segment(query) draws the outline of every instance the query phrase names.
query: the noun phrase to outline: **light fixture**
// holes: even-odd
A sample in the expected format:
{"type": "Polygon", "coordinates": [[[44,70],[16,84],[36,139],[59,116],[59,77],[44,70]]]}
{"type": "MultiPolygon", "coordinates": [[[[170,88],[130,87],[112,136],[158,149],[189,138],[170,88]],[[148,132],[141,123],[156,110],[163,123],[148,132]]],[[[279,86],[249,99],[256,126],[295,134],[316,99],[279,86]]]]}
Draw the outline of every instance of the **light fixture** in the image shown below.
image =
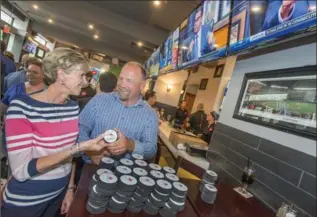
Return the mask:
{"type": "Polygon", "coordinates": [[[184,90],[181,90],[181,94],[184,94],[184,90]]]}
{"type": "Polygon", "coordinates": [[[153,2],[154,6],[158,7],[159,5],[160,7],[161,2],[157,0],[158,1],[155,1],[153,2]]]}
{"type": "Polygon", "coordinates": [[[137,45],[140,47],[144,46],[143,45],[143,43],[141,42],[137,42],[137,45]]]}
{"type": "Polygon", "coordinates": [[[167,92],[171,92],[170,91],[172,87],[172,86],[168,84],[167,86],[167,90],[166,88],[167,92]]]}
{"type": "Polygon", "coordinates": [[[33,7],[36,11],[39,7],[37,6],[39,5],[34,4],[33,7]]]}
{"type": "Polygon", "coordinates": [[[93,28],[94,30],[94,25],[93,24],[89,24],[88,27],[88,28],[92,30],[93,28]]]}
{"type": "Polygon", "coordinates": [[[99,35],[95,34],[94,37],[96,39],[100,38],[99,37],[99,35]]]}
{"type": "Polygon", "coordinates": [[[55,22],[51,19],[48,19],[49,24],[50,23],[51,23],[55,22]]]}
{"type": "Polygon", "coordinates": [[[106,69],[105,68],[101,68],[100,73],[105,73],[106,71],[106,69]]]}
{"type": "Polygon", "coordinates": [[[257,5],[256,5],[251,8],[252,12],[255,12],[256,13],[261,11],[261,7],[257,5]]]}
{"type": "Polygon", "coordinates": [[[316,9],[316,5],[311,5],[309,8],[310,11],[315,11],[316,9]]]}

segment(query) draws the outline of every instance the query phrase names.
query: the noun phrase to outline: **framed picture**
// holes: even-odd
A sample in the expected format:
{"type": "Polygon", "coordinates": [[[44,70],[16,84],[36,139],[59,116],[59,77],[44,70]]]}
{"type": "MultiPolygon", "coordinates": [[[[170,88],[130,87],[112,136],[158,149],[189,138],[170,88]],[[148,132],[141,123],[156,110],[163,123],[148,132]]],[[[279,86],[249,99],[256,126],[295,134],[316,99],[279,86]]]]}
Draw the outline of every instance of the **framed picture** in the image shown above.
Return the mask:
{"type": "Polygon", "coordinates": [[[45,55],[45,51],[42,49],[38,47],[37,46],[37,50],[35,56],[38,58],[43,59],[45,55]]]}
{"type": "Polygon", "coordinates": [[[234,118],[273,128],[289,133],[297,134],[306,137],[316,139],[316,104],[317,100],[316,87],[316,66],[306,66],[304,67],[252,73],[247,73],[245,76],[233,117],[234,118]]]}
{"type": "Polygon", "coordinates": [[[231,29],[230,40],[230,44],[233,44],[240,40],[239,35],[240,37],[240,22],[242,21],[238,20],[236,22],[232,23],[231,29]]]}
{"type": "Polygon", "coordinates": [[[208,82],[208,78],[204,78],[203,80],[202,78],[199,86],[199,90],[206,90],[208,82]]]}
{"type": "Polygon", "coordinates": [[[218,65],[215,70],[213,78],[218,78],[222,77],[223,72],[224,68],[224,64],[220,65],[218,65]]]}
{"type": "Polygon", "coordinates": [[[229,14],[231,7],[231,1],[229,0],[224,0],[220,2],[222,3],[221,10],[221,19],[229,15],[229,14]]]}
{"type": "Polygon", "coordinates": [[[246,9],[237,14],[233,15],[232,20],[232,24],[231,28],[237,28],[238,26],[238,38],[237,36],[238,41],[244,39],[244,35],[246,23],[246,16],[247,14],[246,9]]]}

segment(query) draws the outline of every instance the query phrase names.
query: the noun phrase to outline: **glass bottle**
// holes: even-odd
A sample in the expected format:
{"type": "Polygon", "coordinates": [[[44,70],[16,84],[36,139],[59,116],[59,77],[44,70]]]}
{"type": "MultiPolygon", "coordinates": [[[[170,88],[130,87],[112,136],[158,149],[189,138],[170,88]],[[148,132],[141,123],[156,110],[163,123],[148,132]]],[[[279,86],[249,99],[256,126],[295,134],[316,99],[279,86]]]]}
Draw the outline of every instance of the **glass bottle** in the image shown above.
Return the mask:
{"type": "Polygon", "coordinates": [[[285,216],[286,217],[296,217],[297,215],[297,211],[293,210],[294,209],[289,208],[285,216]]]}
{"type": "Polygon", "coordinates": [[[279,208],[277,212],[276,217],[285,217],[286,214],[289,208],[289,207],[286,203],[282,203],[281,207],[279,208]]]}

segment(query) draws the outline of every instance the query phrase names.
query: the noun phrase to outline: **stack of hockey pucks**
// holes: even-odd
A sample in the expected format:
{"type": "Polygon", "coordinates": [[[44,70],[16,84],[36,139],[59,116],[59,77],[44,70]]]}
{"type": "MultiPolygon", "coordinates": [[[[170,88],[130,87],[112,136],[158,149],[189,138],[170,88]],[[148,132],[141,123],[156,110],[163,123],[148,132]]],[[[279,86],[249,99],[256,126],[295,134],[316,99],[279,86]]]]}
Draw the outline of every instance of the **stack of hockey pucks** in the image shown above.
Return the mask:
{"type": "Polygon", "coordinates": [[[148,165],[148,169],[149,171],[154,170],[161,171],[162,169],[162,167],[157,164],[153,163],[151,163],[148,165]]]}
{"type": "Polygon", "coordinates": [[[176,172],[173,168],[165,166],[165,167],[162,168],[163,173],[165,174],[169,173],[174,174],[176,174],[176,172]]]}
{"type": "Polygon", "coordinates": [[[99,176],[99,179],[97,183],[98,184],[93,185],[92,189],[89,194],[89,196],[86,207],[88,211],[92,214],[100,214],[106,211],[107,207],[108,204],[111,196],[115,193],[118,180],[117,176],[113,174],[109,173],[104,173],[99,176]]]}
{"type": "Polygon", "coordinates": [[[109,170],[113,170],[115,163],[115,162],[112,158],[108,157],[107,158],[106,156],[102,158],[99,164],[99,168],[107,169],[109,170]]]}
{"type": "Polygon", "coordinates": [[[164,179],[164,174],[161,172],[157,170],[151,170],[149,173],[149,177],[150,177],[156,181],[160,179],[164,179]]]}
{"type": "Polygon", "coordinates": [[[148,174],[147,170],[146,170],[142,168],[136,167],[132,169],[132,174],[138,181],[140,177],[147,176],[148,174]]]}
{"type": "Polygon", "coordinates": [[[160,212],[159,211],[169,199],[170,193],[172,189],[172,185],[170,182],[163,179],[158,179],[156,182],[156,184],[152,193],[150,193],[150,195],[148,199],[145,203],[143,208],[144,212],[150,215],[156,215],[160,212]]]}
{"type": "Polygon", "coordinates": [[[141,176],[143,177],[139,177],[138,181],[138,185],[126,209],[132,213],[136,213],[140,212],[143,208],[145,201],[146,201],[153,190],[155,186],[155,182],[152,178],[145,176],[141,176]]]}
{"type": "Polygon", "coordinates": [[[148,163],[143,160],[137,159],[138,160],[134,160],[134,167],[138,167],[143,169],[148,170],[148,163]]]}
{"type": "Polygon", "coordinates": [[[123,158],[119,160],[119,165],[125,166],[129,168],[132,168],[134,164],[133,161],[128,159],[123,158]]]}
{"type": "Polygon", "coordinates": [[[218,175],[214,172],[211,170],[206,170],[206,172],[205,172],[201,181],[200,188],[199,187],[200,192],[203,192],[203,190],[206,184],[212,185],[216,185],[215,184],[218,179],[218,175]]]}
{"type": "Polygon", "coordinates": [[[205,202],[209,204],[214,204],[215,201],[217,196],[217,189],[214,185],[208,184],[207,183],[204,187],[203,191],[201,195],[201,199],[205,202]]]}
{"type": "Polygon", "coordinates": [[[137,186],[137,179],[134,177],[130,175],[121,175],[119,179],[117,187],[117,190],[114,195],[110,198],[108,206],[108,210],[113,213],[120,213],[124,211],[128,204],[137,186]]]}
{"type": "Polygon", "coordinates": [[[132,170],[128,167],[120,165],[116,167],[114,173],[117,177],[121,177],[123,175],[130,175],[132,172],[132,170]]]}
{"type": "Polygon", "coordinates": [[[111,170],[107,169],[98,169],[92,177],[92,179],[89,186],[89,191],[91,191],[93,186],[99,181],[99,178],[101,174],[105,173],[109,174],[113,174],[113,172],[111,170]]]}

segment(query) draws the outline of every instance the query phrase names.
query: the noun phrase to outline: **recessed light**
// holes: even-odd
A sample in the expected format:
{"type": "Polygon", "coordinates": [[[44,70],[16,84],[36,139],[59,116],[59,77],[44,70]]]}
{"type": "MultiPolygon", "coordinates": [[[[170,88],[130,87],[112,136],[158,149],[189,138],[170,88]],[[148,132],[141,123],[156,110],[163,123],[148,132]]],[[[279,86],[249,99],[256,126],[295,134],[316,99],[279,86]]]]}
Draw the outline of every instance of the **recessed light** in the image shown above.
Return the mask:
{"type": "Polygon", "coordinates": [[[159,5],[160,7],[161,2],[159,1],[155,1],[153,2],[154,6],[158,7],[159,5]]]}
{"type": "Polygon", "coordinates": [[[260,12],[261,11],[261,7],[259,6],[254,6],[251,8],[252,12],[260,12]]]}
{"type": "Polygon", "coordinates": [[[37,6],[39,5],[34,4],[33,7],[36,11],[39,7],[37,6]]]}
{"type": "Polygon", "coordinates": [[[144,46],[143,45],[143,43],[141,42],[137,42],[137,45],[140,47],[144,46]]]}
{"type": "Polygon", "coordinates": [[[88,27],[88,28],[92,30],[93,28],[94,30],[94,25],[93,24],[89,24],[88,27]]]}
{"type": "Polygon", "coordinates": [[[49,24],[50,23],[51,23],[55,22],[51,19],[48,19],[49,24]]]}
{"type": "Polygon", "coordinates": [[[99,37],[99,35],[95,34],[94,37],[96,39],[100,38],[99,37]]]}

